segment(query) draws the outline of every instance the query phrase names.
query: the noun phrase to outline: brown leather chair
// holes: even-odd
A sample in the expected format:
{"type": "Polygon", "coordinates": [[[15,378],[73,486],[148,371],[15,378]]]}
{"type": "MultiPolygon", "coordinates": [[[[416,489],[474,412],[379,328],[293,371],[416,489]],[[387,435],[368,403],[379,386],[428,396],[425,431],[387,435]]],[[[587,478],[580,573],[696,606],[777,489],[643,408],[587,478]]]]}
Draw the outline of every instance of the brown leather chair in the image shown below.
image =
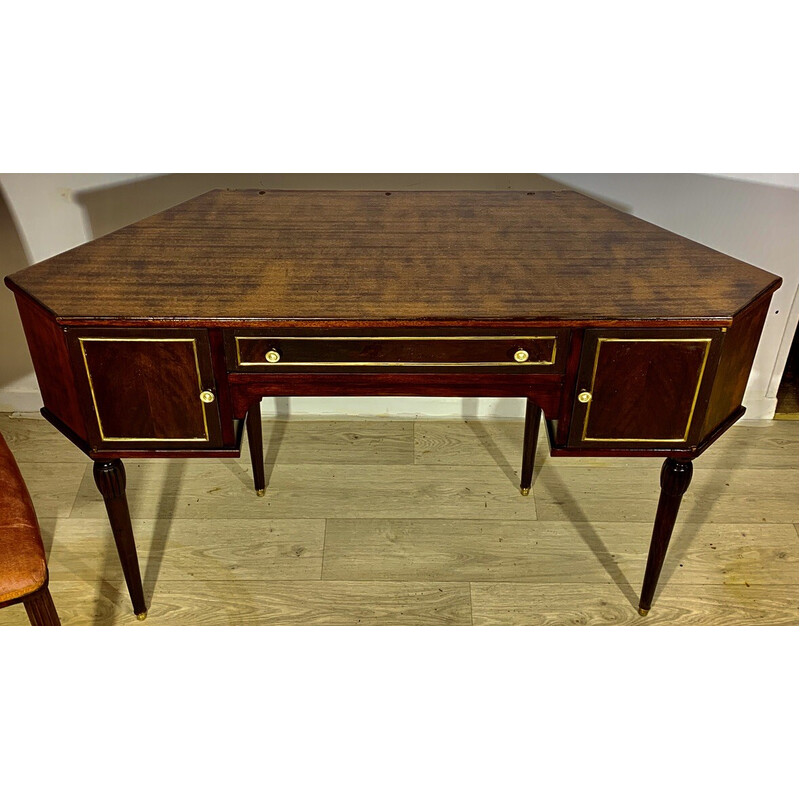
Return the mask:
{"type": "Polygon", "coordinates": [[[45,554],[37,518],[30,496],[17,464],[4,439],[0,434],[0,608],[22,602],[32,625],[61,625],[48,588],[48,574],[45,554]]]}

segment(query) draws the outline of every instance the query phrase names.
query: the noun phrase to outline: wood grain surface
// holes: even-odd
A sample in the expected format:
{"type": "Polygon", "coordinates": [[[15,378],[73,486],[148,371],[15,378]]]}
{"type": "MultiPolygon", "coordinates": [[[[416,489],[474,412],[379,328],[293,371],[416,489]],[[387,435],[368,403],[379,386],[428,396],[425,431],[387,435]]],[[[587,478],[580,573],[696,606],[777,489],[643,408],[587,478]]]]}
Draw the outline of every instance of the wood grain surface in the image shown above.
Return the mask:
{"type": "Polygon", "coordinates": [[[481,321],[704,319],[727,320],[756,296],[779,283],[778,277],[573,192],[332,192],[216,190],[16,273],[7,280],[10,286],[30,294],[65,322],[93,319],[218,321],[233,325],[236,320],[418,321],[422,320],[481,321]]]}
{"type": "Polygon", "coordinates": [[[733,589],[722,586],[692,586],[691,593],[665,591],[657,597],[658,620],[654,618],[655,611],[643,619],[629,603],[622,599],[613,583],[605,584],[606,589],[573,583],[550,586],[510,583],[486,583],[471,584],[473,624],[480,625],[712,625],[797,625],[798,588],[796,584],[742,587],[733,589]]]}
{"type": "MultiPolygon", "coordinates": [[[[712,345],[711,336],[702,337],[702,329],[683,329],[686,333],[670,330],[656,331],[643,338],[640,333],[615,339],[613,331],[589,331],[585,338],[587,353],[578,376],[578,390],[588,390],[592,396],[589,404],[577,403],[572,420],[571,440],[584,446],[620,446],[620,440],[629,446],[654,446],[651,440],[682,441],[690,438],[696,398],[705,398],[710,388],[711,374],[706,375],[707,360],[716,363],[709,355],[712,345]],[[702,378],[706,379],[705,393],[700,387],[702,378]]],[[[697,431],[702,424],[701,414],[693,426],[697,431]]]]}
{"type": "MultiPolygon", "coordinates": [[[[89,461],[44,420],[0,416],[0,429],[20,464],[40,520],[50,573],[50,590],[63,625],[798,625],[797,422],[740,423],[694,463],[695,473],[672,537],[651,613],[644,619],[635,610],[658,496],[661,459],[604,459],[596,457],[551,460],[541,438],[530,497],[520,497],[518,485],[522,451],[522,421],[264,420],[263,433],[269,487],[264,498],[254,496],[249,459],[126,461],[132,517],[149,617],[142,623],[133,616],[119,561],[89,461]]],[[[29,625],[23,607],[1,609],[0,625],[29,625]]]]}

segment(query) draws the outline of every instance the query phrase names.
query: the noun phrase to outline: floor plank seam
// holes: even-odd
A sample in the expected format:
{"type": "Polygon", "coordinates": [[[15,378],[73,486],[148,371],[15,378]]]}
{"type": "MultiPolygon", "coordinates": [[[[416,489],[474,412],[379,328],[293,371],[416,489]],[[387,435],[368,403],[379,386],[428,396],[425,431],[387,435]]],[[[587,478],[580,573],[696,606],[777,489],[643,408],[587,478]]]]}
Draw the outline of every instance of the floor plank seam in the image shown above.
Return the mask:
{"type": "Polygon", "coordinates": [[[469,597],[470,618],[470,622],[471,626],[475,626],[474,615],[473,597],[472,584],[471,580],[468,585],[469,597]]]}
{"type": "Polygon", "coordinates": [[[75,496],[70,507],[70,511],[66,517],[71,519],[81,493],[81,487],[83,483],[86,478],[86,474],[91,465],[85,465],[83,470],[83,474],[78,484],[76,491],[75,496]]]}
{"type": "Polygon", "coordinates": [[[327,546],[327,539],[328,519],[326,518],[324,522],[323,537],[320,572],[320,576],[319,580],[324,582],[325,566],[325,558],[327,546]]]}

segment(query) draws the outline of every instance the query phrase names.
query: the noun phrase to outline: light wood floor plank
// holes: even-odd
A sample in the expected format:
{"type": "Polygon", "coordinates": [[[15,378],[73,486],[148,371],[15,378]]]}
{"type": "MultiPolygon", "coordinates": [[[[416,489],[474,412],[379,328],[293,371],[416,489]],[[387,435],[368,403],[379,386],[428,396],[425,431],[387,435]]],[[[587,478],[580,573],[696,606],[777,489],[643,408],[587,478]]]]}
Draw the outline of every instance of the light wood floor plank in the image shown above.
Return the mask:
{"type": "Polygon", "coordinates": [[[31,497],[37,516],[44,517],[66,517],[70,515],[79,489],[87,477],[91,481],[91,469],[87,459],[80,463],[72,462],[37,462],[19,461],[18,465],[31,497]]]}
{"type": "MultiPolygon", "coordinates": [[[[142,623],[133,616],[101,498],[93,483],[90,461],[42,419],[16,419],[0,413],[0,428],[17,458],[32,495],[48,552],[52,594],[64,624],[216,624],[471,624],[542,624],[733,625],[798,623],[798,426],[796,422],[739,423],[695,463],[695,475],[678,519],[651,614],[642,619],[635,610],[657,501],[660,459],[551,459],[541,440],[532,495],[523,499],[517,490],[522,434],[522,421],[265,421],[264,435],[271,485],[264,499],[255,496],[247,454],[240,459],[126,461],[129,497],[150,616],[142,623]]],[[[22,605],[0,610],[0,625],[29,625],[22,605]]]]}
{"type": "Polygon", "coordinates": [[[8,414],[0,413],[0,431],[18,462],[60,463],[65,462],[76,462],[85,466],[88,462],[87,456],[47,422],[43,418],[15,417],[8,414]]]}
{"type": "MultiPolygon", "coordinates": [[[[542,468],[533,486],[539,518],[543,520],[586,521],[653,521],[660,491],[657,474],[644,470],[581,468],[562,470],[550,462],[542,468]]],[[[766,522],[789,523],[796,521],[798,512],[798,471],[788,469],[741,469],[735,470],[697,469],[683,501],[680,513],[682,519],[696,524],[738,522],[766,522]]]]}
{"type": "Polygon", "coordinates": [[[648,616],[642,618],[635,607],[617,592],[614,584],[599,585],[567,584],[535,585],[524,583],[472,583],[473,625],[786,625],[798,625],[798,586],[764,585],[745,587],[740,585],[720,586],[677,585],[661,592],[648,616]]]}
{"type": "Polygon", "coordinates": [[[703,454],[694,463],[696,469],[716,468],[725,469],[743,467],[749,469],[798,469],[798,431],[800,427],[797,423],[774,420],[743,420],[728,431],[703,454]]]}
{"type": "MultiPolygon", "coordinates": [[[[318,580],[321,576],[325,520],[192,520],[161,518],[160,519],[132,519],[143,580],[146,590],[162,580],[318,580]]],[[[122,574],[109,524],[105,519],[41,519],[40,523],[52,581],[91,580],[99,576],[108,577],[122,574]]]]}
{"type": "MultiPolygon", "coordinates": [[[[262,435],[266,464],[413,464],[414,458],[413,421],[370,420],[264,420],[262,424],[262,435]]],[[[249,457],[246,436],[243,445],[243,456],[249,457]]]]}
{"type": "MultiPolygon", "coordinates": [[[[121,577],[93,581],[52,581],[51,592],[63,625],[396,625],[471,625],[469,584],[451,583],[391,582],[251,581],[159,581],[152,595],[145,594],[150,609],[146,621],[140,622],[134,616],[121,577]]],[[[0,624],[28,624],[23,609],[21,620],[18,612],[15,619],[0,613],[0,624]]]]}
{"type": "MultiPolygon", "coordinates": [[[[481,467],[354,465],[276,465],[266,495],[260,498],[253,491],[249,465],[224,459],[172,461],[153,459],[130,462],[127,468],[129,504],[132,516],[138,518],[162,517],[215,519],[234,518],[321,518],[341,516],[355,517],[401,517],[536,518],[536,506],[530,497],[522,497],[517,487],[496,468],[481,467]]],[[[82,484],[71,516],[79,518],[97,518],[105,516],[105,508],[89,471],[82,484]]]]}
{"type": "MultiPolygon", "coordinates": [[[[328,521],[322,579],[343,580],[525,581],[539,583],[605,583],[612,579],[631,600],[637,599],[643,576],[651,533],[650,524],[493,521],[455,520],[381,520],[337,519],[328,521]]],[[[662,585],[668,582],[703,584],[739,583],[743,584],[798,583],[798,541],[792,525],[690,525],[678,522],[662,573],[662,585]]]]}
{"type": "Polygon", "coordinates": [[[28,626],[30,623],[23,604],[19,603],[0,610],[0,626],[10,627],[15,626],[28,626]]]}
{"type": "MultiPolygon", "coordinates": [[[[414,437],[414,459],[416,464],[495,465],[504,470],[518,472],[522,455],[523,422],[514,420],[431,420],[415,422],[414,437]]],[[[775,421],[743,421],[736,425],[694,462],[696,469],[736,467],[778,469],[798,469],[798,423],[775,421]]],[[[554,464],[561,468],[590,467],[625,469],[660,469],[663,458],[550,457],[546,435],[542,426],[538,442],[536,464],[554,464]]]]}
{"type": "MultiPolygon", "coordinates": [[[[414,422],[414,461],[418,464],[437,464],[487,466],[501,464],[519,470],[522,454],[522,439],[525,425],[522,420],[426,420],[414,422]]],[[[544,439],[540,438],[536,457],[543,457],[544,439]]]]}

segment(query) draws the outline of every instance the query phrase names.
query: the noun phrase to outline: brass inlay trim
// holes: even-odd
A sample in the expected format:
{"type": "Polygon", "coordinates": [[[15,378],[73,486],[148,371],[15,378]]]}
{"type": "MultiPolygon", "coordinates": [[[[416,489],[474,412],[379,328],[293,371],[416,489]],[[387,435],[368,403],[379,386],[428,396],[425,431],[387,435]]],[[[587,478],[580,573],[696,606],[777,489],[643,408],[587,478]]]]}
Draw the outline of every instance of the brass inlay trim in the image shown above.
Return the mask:
{"type": "Polygon", "coordinates": [[[198,356],[196,338],[168,338],[100,337],[78,337],[82,354],[99,431],[103,441],[140,442],[144,441],[163,442],[184,442],[209,441],[208,425],[205,404],[201,402],[201,408],[203,415],[205,437],[181,438],[141,437],[109,437],[104,434],[90,369],[88,363],[84,342],[192,342],[199,391],[203,392],[203,385],[198,356]]]}
{"type": "Polygon", "coordinates": [[[557,336],[438,336],[327,336],[323,337],[277,336],[273,337],[257,336],[235,336],[237,366],[266,366],[269,362],[264,361],[254,362],[242,361],[240,341],[261,341],[269,344],[287,340],[302,341],[476,341],[523,341],[552,340],[553,344],[550,360],[517,362],[512,359],[500,362],[445,362],[427,361],[423,362],[349,361],[317,361],[309,362],[287,361],[281,357],[280,366],[378,366],[437,367],[519,366],[518,367],[545,365],[549,366],[555,364],[557,345],[557,336]]]}
{"type": "Polygon", "coordinates": [[[686,427],[683,438],[669,438],[665,439],[653,438],[609,438],[587,437],[587,433],[589,418],[593,396],[587,402],[581,441],[604,442],[653,442],[678,443],[686,441],[690,430],[712,342],[712,338],[693,338],[689,339],[669,338],[598,338],[596,349],[589,394],[593,395],[600,350],[602,342],[628,342],[705,343],[706,346],[686,427]]]}

